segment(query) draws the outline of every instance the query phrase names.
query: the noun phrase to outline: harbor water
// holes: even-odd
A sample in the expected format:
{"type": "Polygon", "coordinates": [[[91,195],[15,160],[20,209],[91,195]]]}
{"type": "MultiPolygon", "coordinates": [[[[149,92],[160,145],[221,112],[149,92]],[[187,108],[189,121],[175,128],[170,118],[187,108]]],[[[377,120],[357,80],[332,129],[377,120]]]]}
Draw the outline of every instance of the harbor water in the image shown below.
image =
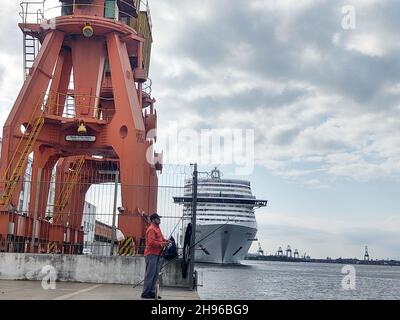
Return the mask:
{"type": "Polygon", "coordinates": [[[351,265],[352,275],[355,270],[354,278],[350,281],[353,285],[348,286],[349,267],[339,264],[309,263],[295,263],[245,260],[241,265],[223,265],[197,264],[196,269],[199,274],[199,286],[198,291],[201,299],[208,300],[218,299],[227,300],[345,300],[371,299],[388,300],[400,299],[400,267],[365,265],[351,265]]]}

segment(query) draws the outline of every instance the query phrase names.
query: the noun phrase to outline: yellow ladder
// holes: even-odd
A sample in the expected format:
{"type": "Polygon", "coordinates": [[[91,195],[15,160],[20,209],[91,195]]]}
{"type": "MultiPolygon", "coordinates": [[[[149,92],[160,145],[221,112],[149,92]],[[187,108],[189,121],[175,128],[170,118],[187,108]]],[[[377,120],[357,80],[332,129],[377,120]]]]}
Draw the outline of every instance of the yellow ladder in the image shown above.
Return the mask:
{"type": "Polygon", "coordinates": [[[73,169],[72,175],[71,172],[68,176],[67,180],[58,196],[56,203],[55,208],[58,212],[58,214],[54,217],[53,221],[54,223],[58,221],[60,215],[59,213],[65,208],[69,201],[72,194],[73,190],[76,185],[78,181],[81,170],[85,162],[85,156],[81,156],[75,164],[73,169]]]}
{"type": "MultiPolygon", "coordinates": [[[[21,177],[24,173],[24,169],[26,165],[29,155],[32,151],[36,141],[40,133],[45,121],[44,116],[45,107],[41,111],[39,117],[35,120],[34,118],[37,108],[41,106],[43,102],[37,103],[37,105],[25,130],[32,128],[28,136],[22,136],[7,168],[4,174],[3,179],[6,185],[3,192],[0,196],[0,204],[7,206],[9,205],[16,187],[21,177]],[[6,177],[11,170],[11,168],[14,161],[18,156],[19,153],[19,157],[14,168],[13,167],[12,172],[9,178],[6,177]],[[25,138],[27,143],[22,147],[23,143],[22,143],[25,138]],[[20,151],[21,147],[23,151],[20,151]]],[[[46,106],[45,102],[42,106],[46,106]]]]}

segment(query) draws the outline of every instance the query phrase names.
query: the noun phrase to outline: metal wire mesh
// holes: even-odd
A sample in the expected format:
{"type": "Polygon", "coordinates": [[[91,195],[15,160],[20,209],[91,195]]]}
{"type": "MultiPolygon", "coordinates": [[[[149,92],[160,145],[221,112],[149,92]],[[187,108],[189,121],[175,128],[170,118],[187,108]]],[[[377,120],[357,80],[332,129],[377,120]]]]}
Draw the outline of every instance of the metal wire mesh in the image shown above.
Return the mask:
{"type": "MultiPolygon", "coordinates": [[[[118,254],[119,243],[121,233],[118,229],[120,212],[114,212],[115,199],[117,208],[124,206],[122,191],[131,198],[140,197],[150,191],[154,191],[157,195],[157,213],[162,217],[160,227],[165,238],[173,236],[179,246],[179,239],[182,234],[182,207],[174,203],[173,198],[184,194],[184,183],[192,174],[190,166],[165,166],[162,173],[158,173],[158,187],[144,184],[127,184],[120,180],[116,181],[115,174],[118,170],[118,162],[112,160],[106,161],[98,157],[83,157],[84,163],[79,167],[82,157],[73,157],[67,162],[57,161],[44,168],[40,177],[32,176],[32,161],[30,157],[23,179],[19,182],[22,188],[17,203],[10,203],[6,213],[4,209],[0,217],[0,250],[4,252],[30,252],[32,248],[33,220],[35,210],[37,215],[36,234],[33,251],[39,253],[50,253],[110,255],[111,247],[113,215],[115,218],[115,225],[117,229],[117,237],[114,247],[114,254],[118,254]],[[52,225],[60,225],[66,229],[63,241],[55,244],[47,239],[52,225]],[[84,236],[80,239],[71,229],[79,229],[84,236]]],[[[144,219],[149,215],[155,212],[145,212],[144,219]]],[[[134,253],[143,252],[143,248],[139,248],[134,253]]],[[[0,181],[1,185],[6,182],[0,181]]]]}

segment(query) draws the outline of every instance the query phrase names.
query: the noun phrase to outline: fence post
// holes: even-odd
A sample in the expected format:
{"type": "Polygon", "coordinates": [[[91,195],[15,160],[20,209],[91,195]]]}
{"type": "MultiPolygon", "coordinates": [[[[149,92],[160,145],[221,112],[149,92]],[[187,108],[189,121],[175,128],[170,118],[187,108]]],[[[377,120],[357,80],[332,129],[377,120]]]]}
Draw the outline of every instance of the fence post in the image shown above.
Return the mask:
{"type": "Polygon", "coordinates": [[[196,224],[197,218],[196,220],[197,206],[197,197],[198,177],[197,164],[198,163],[194,164],[193,178],[192,193],[192,222],[191,220],[192,226],[191,245],[190,258],[189,279],[190,289],[195,289],[194,267],[195,265],[195,253],[196,247],[195,249],[196,233],[196,224]]]}
{"type": "Polygon", "coordinates": [[[110,252],[110,256],[113,256],[114,252],[114,246],[116,235],[116,221],[117,201],[118,191],[119,175],[119,171],[115,171],[115,178],[114,197],[113,213],[112,228],[112,235],[110,252]]]}

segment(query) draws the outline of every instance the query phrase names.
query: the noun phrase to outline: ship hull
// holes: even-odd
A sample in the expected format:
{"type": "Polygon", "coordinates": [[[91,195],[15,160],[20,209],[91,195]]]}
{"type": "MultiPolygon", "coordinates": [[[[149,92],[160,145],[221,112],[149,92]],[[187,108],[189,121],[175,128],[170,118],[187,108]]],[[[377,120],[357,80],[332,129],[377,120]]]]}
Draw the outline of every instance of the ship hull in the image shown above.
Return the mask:
{"type": "Polygon", "coordinates": [[[227,224],[209,224],[205,225],[196,225],[196,243],[199,243],[196,247],[195,258],[196,262],[206,263],[229,264],[239,264],[245,257],[257,233],[257,229],[248,226],[227,224]]]}

